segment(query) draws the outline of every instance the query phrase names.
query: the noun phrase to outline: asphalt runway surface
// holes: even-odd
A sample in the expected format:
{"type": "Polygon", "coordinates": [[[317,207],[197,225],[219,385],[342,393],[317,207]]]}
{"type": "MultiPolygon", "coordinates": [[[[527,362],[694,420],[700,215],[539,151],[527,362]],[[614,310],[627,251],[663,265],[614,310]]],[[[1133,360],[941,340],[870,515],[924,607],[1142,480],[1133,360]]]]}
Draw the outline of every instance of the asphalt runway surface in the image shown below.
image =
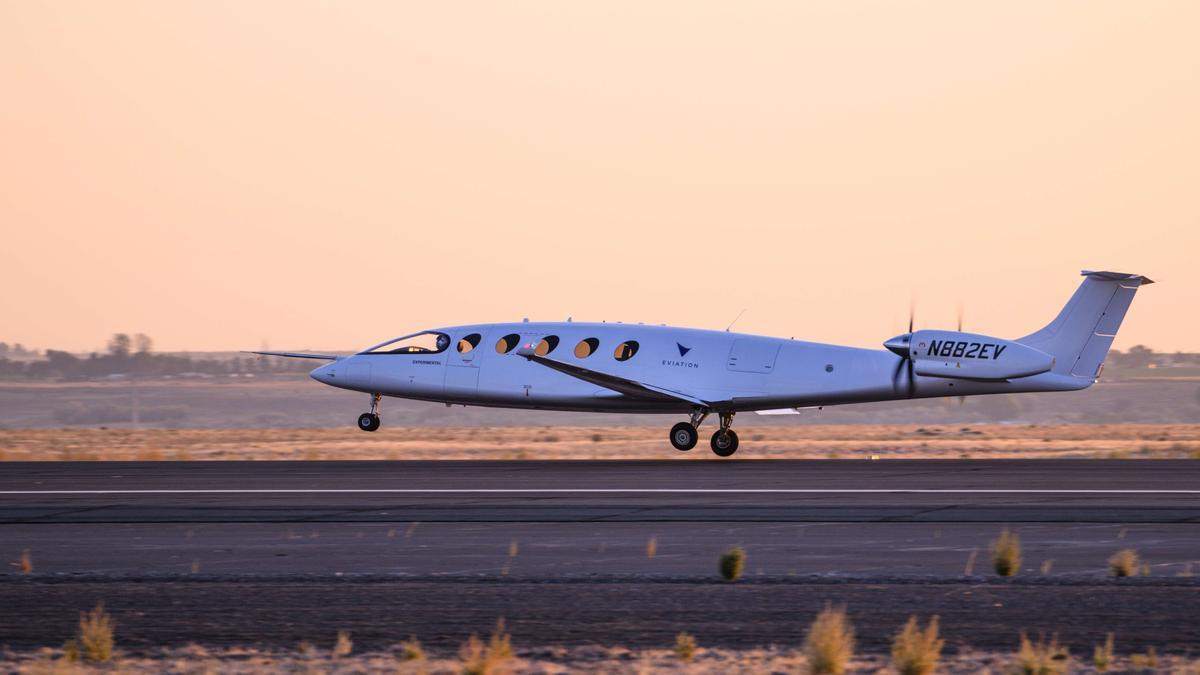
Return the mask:
{"type": "Polygon", "coordinates": [[[1200,461],[1127,461],[836,460],[830,461],[595,462],[270,462],[0,463],[0,554],[13,561],[28,549],[35,573],[0,575],[0,605],[20,610],[0,615],[0,644],[22,647],[60,644],[78,611],[102,598],[123,623],[127,645],[259,643],[288,646],[348,628],[367,644],[417,636],[432,645],[452,645],[505,615],[516,639],[548,644],[668,645],[678,630],[694,631],[706,644],[743,647],[795,641],[824,601],[845,602],[859,626],[864,645],[886,649],[886,636],[911,613],[940,613],[951,644],[1009,649],[1018,630],[1057,632],[1081,645],[1115,629],[1127,645],[1147,644],[1177,651],[1200,651],[1200,586],[1190,574],[1200,563],[1200,461]],[[1023,572],[1014,581],[990,577],[987,545],[1006,526],[1022,536],[1023,572]],[[1150,579],[1107,580],[1106,558],[1128,546],[1148,560],[1150,579]],[[716,578],[717,557],[735,544],[747,551],[746,578],[734,585],[716,578]]]}

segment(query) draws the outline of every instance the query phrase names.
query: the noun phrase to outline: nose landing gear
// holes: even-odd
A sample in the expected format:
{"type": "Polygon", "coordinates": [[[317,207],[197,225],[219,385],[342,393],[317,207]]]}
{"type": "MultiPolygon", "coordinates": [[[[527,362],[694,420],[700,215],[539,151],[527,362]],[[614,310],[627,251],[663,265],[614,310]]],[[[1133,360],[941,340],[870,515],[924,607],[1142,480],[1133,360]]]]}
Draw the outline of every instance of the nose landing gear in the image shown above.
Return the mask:
{"type": "Polygon", "coordinates": [[[358,416],[358,428],[363,431],[373,432],[380,428],[381,422],[378,413],[381,394],[372,394],[371,411],[358,416]]]}

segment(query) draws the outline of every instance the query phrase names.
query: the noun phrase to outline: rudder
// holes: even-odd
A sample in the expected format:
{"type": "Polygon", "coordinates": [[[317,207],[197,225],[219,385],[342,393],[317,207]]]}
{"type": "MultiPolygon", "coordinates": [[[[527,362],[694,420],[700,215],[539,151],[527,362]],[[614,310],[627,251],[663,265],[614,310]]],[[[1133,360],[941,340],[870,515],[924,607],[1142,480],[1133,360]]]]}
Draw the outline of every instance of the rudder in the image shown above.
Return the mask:
{"type": "Polygon", "coordinates": [[[1153,281],[1140,275],[1102,271],[1102,272],[1085,271],[1081,274],[1086,277],[1075,293],[1052,322],[1040,330],[1016,341],[1053,355],[1056,359],[1053,372],[1089,380],[1095,379],[1138,288],[1153,281]]]}

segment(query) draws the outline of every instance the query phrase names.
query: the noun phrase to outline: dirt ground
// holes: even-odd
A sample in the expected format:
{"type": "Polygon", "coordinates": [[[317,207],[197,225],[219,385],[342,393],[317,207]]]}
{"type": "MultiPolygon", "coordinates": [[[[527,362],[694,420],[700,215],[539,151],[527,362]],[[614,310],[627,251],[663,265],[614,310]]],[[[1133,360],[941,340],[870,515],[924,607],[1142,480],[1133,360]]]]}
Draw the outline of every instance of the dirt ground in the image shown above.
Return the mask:
{"type": "MultiPolygon", "coordinates": [[[[195,646],[179,649],[167,649],[145,657],[116,657],[111,664],[92,666],[67,663],[58,649],[0,655],[0,670],[16,673],[98,673],[102,672],[202,674],[317,673],[337,674],[459,675],[464,672],[464,661],[453,654],[438,654],[415,660],[403,660],[403,647],[338,657],[332,656],[328,648],[306,647],[304,651],[274,652],[245,648],[214,650],[195,646]]],[[[663,672],[694,675],[788,673],[806,672],[806,658],[796,650],[771,648],[747,650],[699,649],[691,661],[684,662],[669,649],[631,651],[624,648],[582,648],[570,649],[550,647],[539,649],[516,649],[513,658],[496,665],[492,673],[588,675],[602,673],[638,674],[663,672]]],[[[1100,672],[1157,672],[1191,675],[1200,672],[1200,662],[1183,657],[1139,655],[1117,656],[1105,671],[1095,669],[1090,654],[1080,653],[1056,664],[1065,672],[1087,675],[1100,672]]],[[[948,675],[1020,672],[1015,653],[966,652],[943,655],[937,671],[948,675]]],[[[860,656],[851,660],[846,673],[896,673],[885,656],[860,656]]]]}
{"type": "MultiPolygon", "coordinates": [[[[350,427],[322,429],[0,429],[0,461],[115,460],[376,460],[421,459],[465,460],[488,459],[711,459],[703,438],[696,450],[682,454],[670,448],[664,429],[645,427],[426,427],[386,428],[370,435],[350,427]]],[[[738,458],[848,458],[1200,458],[1200,425],[1171,424],[1075,425],[1025,425],[993,424],[964,426],[869,425],[819,425],[743,429],[738,458]]]]}

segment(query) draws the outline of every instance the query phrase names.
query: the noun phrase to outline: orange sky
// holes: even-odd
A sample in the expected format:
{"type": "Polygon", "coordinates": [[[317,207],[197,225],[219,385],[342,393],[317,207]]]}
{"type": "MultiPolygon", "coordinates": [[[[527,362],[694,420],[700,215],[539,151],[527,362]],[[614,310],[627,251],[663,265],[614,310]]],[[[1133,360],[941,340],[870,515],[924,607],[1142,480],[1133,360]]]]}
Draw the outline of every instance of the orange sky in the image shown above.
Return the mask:
{"type": "Polygon", "coordinates": [[[1200,200],[1200,2],[294,2],[0,2],[0,339],[43,348],[95,349],[114,331],[147,332],[162,349],[352,348],[432,325],[521,319],[626,320],[722,328],[744,307],[738,330],[870,346],[901,331],[911,294],[918,299],[918,327],[952,327],[958,302],[965,303],[968,329],[1015,338],[1049,321],[1088,267],[1144,273],[1160,282],[1140,293],[1115,345],[1198,350],[1200,200]]]}

